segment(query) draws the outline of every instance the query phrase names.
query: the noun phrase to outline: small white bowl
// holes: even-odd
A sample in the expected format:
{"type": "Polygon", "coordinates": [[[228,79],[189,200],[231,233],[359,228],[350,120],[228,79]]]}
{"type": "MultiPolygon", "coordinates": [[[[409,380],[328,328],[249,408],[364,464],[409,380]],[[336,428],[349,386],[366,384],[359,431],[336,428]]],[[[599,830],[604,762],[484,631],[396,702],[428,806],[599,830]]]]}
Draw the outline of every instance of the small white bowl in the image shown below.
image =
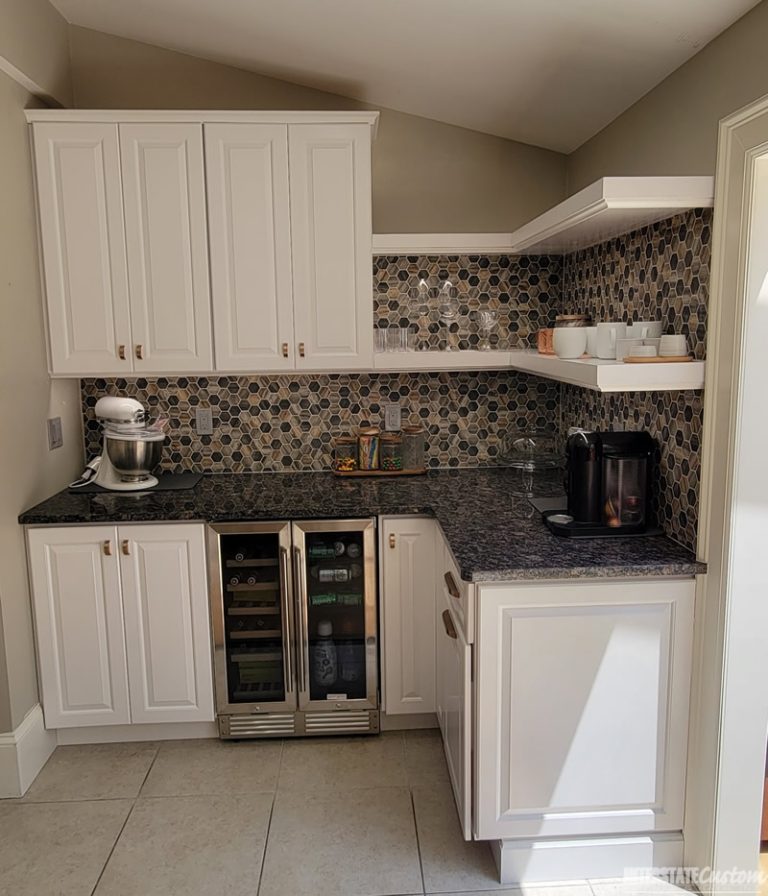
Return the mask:
{"type": "Polygon", "coordinates": [[[658,355],[656,348],[651,345],[641,345],[643,344],[632,347],[627,357],[634,358],[648,358],[657,357],[658,355]]]}
{"type": "Polygon", "coordinates": [[[661,336],[658,353],[661,357],[680,357],[688,354],[687,338],[681,334],[667,334],[661,336]]]}

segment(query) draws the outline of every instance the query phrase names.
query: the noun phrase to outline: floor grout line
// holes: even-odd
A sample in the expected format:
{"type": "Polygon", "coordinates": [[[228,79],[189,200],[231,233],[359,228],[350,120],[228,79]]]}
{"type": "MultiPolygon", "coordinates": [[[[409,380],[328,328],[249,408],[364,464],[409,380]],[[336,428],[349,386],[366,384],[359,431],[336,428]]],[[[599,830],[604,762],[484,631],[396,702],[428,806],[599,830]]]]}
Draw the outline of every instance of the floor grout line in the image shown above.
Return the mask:
{"type": "Polygon", "coordinates": [[[125,819],[104,863],[92,890],[90,896],[94,896],[111,858],[131,816],[136,804],[137,798],[134,798],[131,803],[131,806],[127,814],[125,819]]]}
{"type": "Polygon", "coordinates": [[[426,887],[420,841],[413,792],[409,784],[409,794],[413,818],[419,864],[422,883],[422,893],[426,893],[426,887]]]}
{"type": "Polygon", "coordinates": [[[262,882],[266,860],[267,851],[269,843],[269,839],[271,832],[271,827],[275,806],[277,794],[277,790],[276,789],[272,796],[271,806],[264,843],[258,883],[255,896],[259,896],[261,889],[262,882]]]}

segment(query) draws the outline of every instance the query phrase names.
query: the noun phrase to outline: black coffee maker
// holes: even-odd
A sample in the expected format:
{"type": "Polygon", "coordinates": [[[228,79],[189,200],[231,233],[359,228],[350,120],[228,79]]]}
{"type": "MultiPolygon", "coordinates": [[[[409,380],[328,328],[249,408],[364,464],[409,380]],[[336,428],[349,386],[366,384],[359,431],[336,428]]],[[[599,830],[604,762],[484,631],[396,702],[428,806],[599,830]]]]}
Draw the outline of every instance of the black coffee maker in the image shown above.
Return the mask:
{"type": "Polygon", "coordinates": [[[545,524],[556,534],[566,536],[597,537],[648,534],[652,527],[651,512],[651,487],[655,442],[647,432],[603,432],[577,429],[570,432],[566,445],[565,485],[568,511],[544,513],[545,524]]]}

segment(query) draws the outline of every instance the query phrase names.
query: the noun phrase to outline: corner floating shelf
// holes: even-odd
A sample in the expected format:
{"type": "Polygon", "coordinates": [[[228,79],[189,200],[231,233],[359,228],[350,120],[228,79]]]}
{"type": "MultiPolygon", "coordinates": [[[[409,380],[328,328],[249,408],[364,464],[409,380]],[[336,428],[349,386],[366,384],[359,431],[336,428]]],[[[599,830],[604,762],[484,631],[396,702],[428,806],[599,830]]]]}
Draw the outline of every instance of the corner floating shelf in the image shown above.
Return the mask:
{"type": "Polygon", "coordinates": [[[407,234],[373,234],[373,254],[499,254],[562,255],[597,244],[693,208],[710,207],[714,204],[714,178],[710,176],[687,176],[641,177],[605,177],[583,189],[511,233],[407,234]]]}
{"type": "Polygon", "coordinates": [[[638,364],[626,364],[620,361],[604,360],[588,358],[584,359],[567,360],[540,354],[534,351],[517,350],[510,353],[510,366],[516,370],[601,392],[629,392],[691,390],[701,390],[704,386],[705,362],[638,364]]]}
{"type": "Polygon", "coordinates": [[[510,368],[512,352],[508,351],[494,351],[462,350],[460,351],[425,351],[383,352],[374,354],[374,369],[379,372],[416,371],[429,371],[433,372],[471,370],[475,371],[484,369],[501,370],[510,368]]]}

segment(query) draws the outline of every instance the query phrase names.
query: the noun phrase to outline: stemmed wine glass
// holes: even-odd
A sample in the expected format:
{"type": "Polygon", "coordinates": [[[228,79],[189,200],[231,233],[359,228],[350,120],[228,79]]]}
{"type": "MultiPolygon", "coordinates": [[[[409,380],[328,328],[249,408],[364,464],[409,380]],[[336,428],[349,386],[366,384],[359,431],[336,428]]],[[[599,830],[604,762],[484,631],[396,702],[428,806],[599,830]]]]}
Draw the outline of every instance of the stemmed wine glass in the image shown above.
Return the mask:
{"type": "Polygon", "coordinates": [[[458,320],[459,303],[458,298],[458,292],[450,280],[445,280],[440,284],[439,291],[439,309],[440,319],[446,328],[446,351],[458,351],[459,347],[456,333],[451,332],[450,326],[458,320]]]}
{"type": "Polygon", "coordinates": [[[484,309],[478,311],[478,315],[480,338],[478,345],[478,349],[482,351],[488,351],[492,349],[491,336],[498,322],[498,312],[493,310],[484,309]]]}

